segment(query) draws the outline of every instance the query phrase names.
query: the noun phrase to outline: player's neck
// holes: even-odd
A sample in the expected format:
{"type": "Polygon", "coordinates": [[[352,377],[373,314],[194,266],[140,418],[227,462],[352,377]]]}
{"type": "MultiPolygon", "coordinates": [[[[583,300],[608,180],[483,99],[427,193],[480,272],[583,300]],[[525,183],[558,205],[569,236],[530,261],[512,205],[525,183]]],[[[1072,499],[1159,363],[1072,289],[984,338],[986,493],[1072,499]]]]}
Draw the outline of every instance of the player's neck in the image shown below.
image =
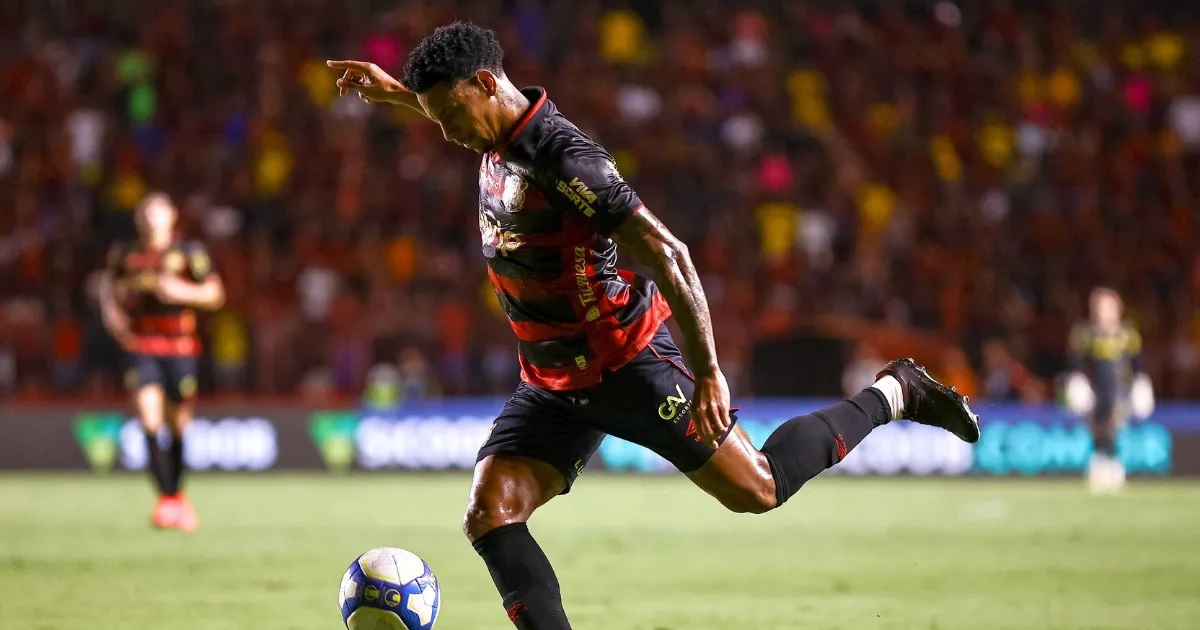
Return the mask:
{"type": "Polygon", "coordinates": [[[501,88],[497,96],[501,103],[494,126],[497,132],[495,145],[500,145],[510,136],[513,130],[525,115],[532,103],[520,90],[510,83],[506,82],[501,84],[501,88]]]}
{"type": "Polygon", "coordinates": [[[144,238],[143,241],[146,247],[152,250],[159,251],[167,249],[171,244],[173,240],[173,236],[169,233],[164,235],[150,235],[144,238]]]}

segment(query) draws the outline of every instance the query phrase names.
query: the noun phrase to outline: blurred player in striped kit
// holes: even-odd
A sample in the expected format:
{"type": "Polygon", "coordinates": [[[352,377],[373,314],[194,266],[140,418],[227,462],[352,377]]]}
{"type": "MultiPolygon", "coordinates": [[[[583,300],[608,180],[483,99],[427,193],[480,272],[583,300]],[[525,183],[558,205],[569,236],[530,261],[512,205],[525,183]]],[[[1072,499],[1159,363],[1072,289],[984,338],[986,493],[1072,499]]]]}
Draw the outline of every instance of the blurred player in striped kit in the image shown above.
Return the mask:
{"type": "Polygon", "coordinates": [[[156,527],[195,532],[200,521],[182,488],[184,468],[184,432],[191,419],[197,388],[197,358],[201,350],[197,327],[197,310],[217,310],[225,303],[224,286],[202,244],[180,240],[176,232],[177,208],[165,193],[151,193],[136,207],[134,217],[139,236],[135,242],[113,246],[99,294],[104,325],[128,353],[129,367],[126,380],[145,433],[149,470],[160,496],[150,519],[156,527]],[[172,436],[168,446],[162,449],[158,435],[165,424],[172,436]]]}
{"type": "Polygon", "coordinates": [[[1145,373],[1141,355],[1141,337],[1137,330],[1123,319],[1123,300],[1114,289],[1099,286],[1092,291],[1089,300],[1090,317],[1073,328],[1070,339],[1070,372],[1065,383],[1065,403],[1072,413],[1089,417],[1094,441],[1094,452],[1088,468],[1088,485],[1094,493],[1110,493],[1122,489],[1125,481],[1125,469],[1117,455],[1116,436],[1130,418],[1143,419],[1152,414],[1155,402],[1152,384],[1145,373]]]}

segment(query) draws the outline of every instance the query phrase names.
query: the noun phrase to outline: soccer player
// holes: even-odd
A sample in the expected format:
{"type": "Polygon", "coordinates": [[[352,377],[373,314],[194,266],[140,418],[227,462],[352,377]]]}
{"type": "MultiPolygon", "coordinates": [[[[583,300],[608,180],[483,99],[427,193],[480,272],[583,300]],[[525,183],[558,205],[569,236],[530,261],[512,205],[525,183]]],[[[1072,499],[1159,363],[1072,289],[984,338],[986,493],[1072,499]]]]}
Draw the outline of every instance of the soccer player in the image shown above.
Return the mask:
{"type": "Polygon", "coordinates": [[[1132,325],[1123,321],[1123,300],[1114,289],[1098,286],[1089,296],[1089,319],[1076,325],[1071,331],[1069,356],[1071,371],[1066,380],[1066,405],[1073,413],[1089,416],[1094,444],[1094,453],[1088,467],[1088,485],[1093,493],[1109,493],[1119,491],[1125,484],[1125,468],[1117,456],[1115,440],[1117,434],[1132,416],[1144,419],[1154,411],[1154,396],[1151,381],[1143,371],[1140,334],[1132,325]]]}
{"type": "Polygon", "coordinates": [[[561,115],[542,87],[517,88],[504,73],[501,47],[492,31],[461,22],[438,28],[414,48],[400,82],[369,62],[332,60],[328,66],[346,71],[337,83],[342,95],[353,92],[366,101],[410,106],[440,126],[446,140],[480,153],[478,220],[490,279],[517,336],[522,379],[479,452],[463,528],[489,569],[509,617],[519,629],[544,630],[569,629],[555,572],[525,525],[533,512],[556,495],[567,493],[607,433],[639,444],[661,455],[731,511],[759,513],[779,507],[807,481],[839,461],[875,427],[903,417],[949,430],[969,443],[979,439],[977,419],[960,396],[936,382],[909,359],[889,363],[874,385],[827,409],[788,420],[757,450],[736,422],[725,377],[719,368],[706,297],[686,247],[661,223],[620,175],[610,154],[561,115]],[[617,248],[654,270],[653,281],[617,268],[617,248]],[[673,315],[683,334],[682,356],[663,323],[673,315]]]}
{"type": "Polygon", "coordinates": [[[199,523],[195,510],[181,489],[183,470],[183,434],[192,417],[197,384],[197,356],[201,350],[196,331],[196,309],[219,309],[224,301],[224,287],[218,275],[213,272],[207,252],[198,244],[178,241],[175,234],[177,210],[167,195],[153,192],[139,203],[134,216],[140,239],[130,246],[116,246],[111,251],[99,294],[104,325],[129,354],[131,364],[126,379],[145,434],[149,470],[160,495],[151,520],[156,527],[195,531],[199,523]],[[161,449],[158,437],[165,422],[172,436],[168,449],[161,449]]]}

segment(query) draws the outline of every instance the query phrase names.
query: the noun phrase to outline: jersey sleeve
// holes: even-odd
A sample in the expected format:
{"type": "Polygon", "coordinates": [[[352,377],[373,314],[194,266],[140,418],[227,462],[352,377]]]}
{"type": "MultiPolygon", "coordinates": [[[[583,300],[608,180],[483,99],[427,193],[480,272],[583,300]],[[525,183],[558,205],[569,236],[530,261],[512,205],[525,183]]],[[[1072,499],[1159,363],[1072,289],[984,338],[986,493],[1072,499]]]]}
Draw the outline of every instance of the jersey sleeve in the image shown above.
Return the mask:
{"type": "Polygon", "coordinates": [[[187,276],[192,280],[196,282],[204,282],[212,273],[212,266],[211,259],[205,248],[201,245],[197,243],[191,243],[185,248],[187,267],[187,276]]]}
{"type": "Polygon", "coordinates": [[[641,199],[620,174],[611,155],[601,147],[581,134],[564,132],[560,137],[555,139],[541,170],[548,196],[553,204],[567,212],[575,213],[592,223],[600,234],[608,236],[618,228],[622,221],[643,206],[641,199]]]}

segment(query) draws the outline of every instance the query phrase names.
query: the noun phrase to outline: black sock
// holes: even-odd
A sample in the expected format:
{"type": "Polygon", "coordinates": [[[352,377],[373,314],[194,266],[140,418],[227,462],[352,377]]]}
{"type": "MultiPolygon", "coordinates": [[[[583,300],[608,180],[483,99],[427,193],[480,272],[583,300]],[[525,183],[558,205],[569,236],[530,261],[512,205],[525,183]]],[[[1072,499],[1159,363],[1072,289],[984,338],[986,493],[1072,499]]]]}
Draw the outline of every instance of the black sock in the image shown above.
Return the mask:
{"type": "Polygon", "coordinates": [[[157,432],[144,431],[147,453],[147,469],[151,476],[160,495],[165,495],[169,494],[167,491],[169,485],[169,481],[165,469],[166,463],[164,455],[159,445],[157,432]]]}
{"type": "Polygon", "coordinates": [[[180,435],[173,435],[170,445],[167,451],[166,464],[164,473],[164,477],[166,482],[166,494],[173,496],[178,494],[181,489],[181,482],[185,466],[183,460],[183,437],[180,435]]]}
{"type": "Polygon", "coordinates": [[[1103,434],[1098,433],[1094,435],[1094,451],[1098,454],[1112,457],[1116,457],[1116,452],[1115,441],[1113,437],[1103,434]]]}
{"type": "Polygon", "coordinates": [[[486,563],[511,621],[521,630],[569,630],[570,626],[562,606],[559,583],[547,558],[531,535],[525,523],[513,523],[492,530],[473,542],[473,546],[486,563]]]}
{"type": "Polygon", "coordinates": [[[766,457],[775,481],[778,506],[800,490],[805,482],[842,460],[850,450],[860,443],[873,428],[889,421],[891,416],[887,401],[881,392],[869,388],[832,406],[809,415],[792,418],[779,427],[769,436],[761,450],[766,457]]]}

